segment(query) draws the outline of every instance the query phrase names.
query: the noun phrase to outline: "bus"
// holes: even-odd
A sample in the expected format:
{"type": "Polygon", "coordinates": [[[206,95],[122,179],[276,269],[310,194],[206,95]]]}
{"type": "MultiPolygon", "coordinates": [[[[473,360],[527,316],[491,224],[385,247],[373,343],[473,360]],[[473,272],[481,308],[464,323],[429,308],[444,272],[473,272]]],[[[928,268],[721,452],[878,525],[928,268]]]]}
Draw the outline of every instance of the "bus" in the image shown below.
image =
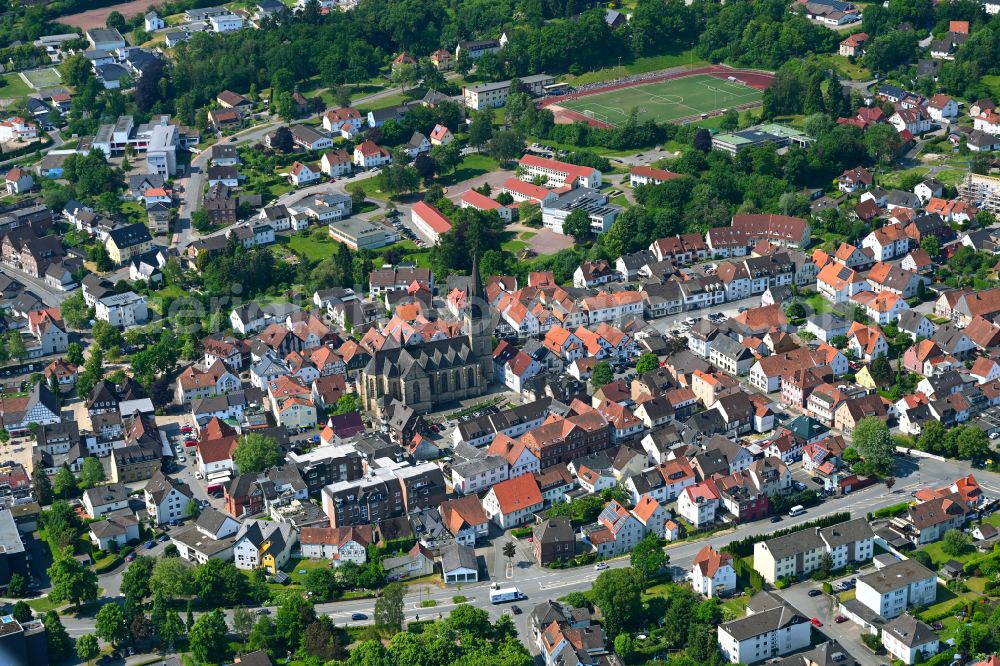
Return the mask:
{"type": "Polygon", "coordinates": [[[805,512],[805,508],[801,505],[796,505],[791,508],[789,512],[789,516],[794,517],[802,514],[805,512]]]}
{"type": "Polygon", "coordinates": [[[543,91],[544,95],[558,95],[567,93],[572,91],[572,88],[568,83],[555,83],[543,86],[543,91]]]}

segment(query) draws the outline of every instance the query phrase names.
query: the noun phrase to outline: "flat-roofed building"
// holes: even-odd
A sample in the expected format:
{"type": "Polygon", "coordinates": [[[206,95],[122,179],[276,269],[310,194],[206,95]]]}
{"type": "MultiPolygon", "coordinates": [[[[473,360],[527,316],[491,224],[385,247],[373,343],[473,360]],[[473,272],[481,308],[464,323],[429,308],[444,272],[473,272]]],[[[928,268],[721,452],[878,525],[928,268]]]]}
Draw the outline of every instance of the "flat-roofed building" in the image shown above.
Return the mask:
{"type": "Polygon", "coordinates": [[[389,227],[357,219],[343,219],[332,221],[328,226],[329,237],[338,242],[343,243],[353,250],[366,249],[375,249],[389,245],[399,240],[401,236],[389,227]]]}

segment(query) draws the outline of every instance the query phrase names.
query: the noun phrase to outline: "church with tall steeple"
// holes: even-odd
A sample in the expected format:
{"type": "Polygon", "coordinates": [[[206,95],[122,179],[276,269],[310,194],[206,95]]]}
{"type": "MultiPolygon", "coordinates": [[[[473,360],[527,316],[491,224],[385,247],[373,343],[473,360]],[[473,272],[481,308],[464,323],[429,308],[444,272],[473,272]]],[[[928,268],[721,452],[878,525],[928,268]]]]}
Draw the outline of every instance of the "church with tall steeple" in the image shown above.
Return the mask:
{"type": "Polygon", "coordinates": [[[450,402],[481,396],[487,392],[493,379],[492,342],[493,323],[490,309],[481,280],[478,257],[474,257],[469,289],[463,321],[463,334],[455,337],[409,346],[382,349],[376,352],[359,376],[360,395],[365,408],[379,416],[384,416],[385,407],[393,399],[419,412],[431,412],[450,402]]]}

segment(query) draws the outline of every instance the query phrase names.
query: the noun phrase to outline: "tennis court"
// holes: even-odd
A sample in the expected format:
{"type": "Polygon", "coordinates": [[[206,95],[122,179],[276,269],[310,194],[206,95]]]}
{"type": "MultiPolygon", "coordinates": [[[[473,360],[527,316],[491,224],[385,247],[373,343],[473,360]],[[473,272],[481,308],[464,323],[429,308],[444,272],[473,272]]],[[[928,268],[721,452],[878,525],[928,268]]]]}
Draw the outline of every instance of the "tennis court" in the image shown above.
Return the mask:
{"type": "Polygon", "coordinates": [[[21,75],[26,81],[30,85],[36,90],[40,90],[47,87],[59,86],[61,82],[61,77],[56,69],[50,67],[21,72],[21,75]]]}
{"type": "Polygon", "coordinates": [[[705,74],[694,74],[689,76],[647,83],[571,98],[561,99],[557,105],[610,125],[619,125],[626,119],[631,109],[637,108],[640,121],[649,119],[659,122],[667,122],[724,109],[759,103],[762,99],[763,91],[740,82],[705,74]]]}

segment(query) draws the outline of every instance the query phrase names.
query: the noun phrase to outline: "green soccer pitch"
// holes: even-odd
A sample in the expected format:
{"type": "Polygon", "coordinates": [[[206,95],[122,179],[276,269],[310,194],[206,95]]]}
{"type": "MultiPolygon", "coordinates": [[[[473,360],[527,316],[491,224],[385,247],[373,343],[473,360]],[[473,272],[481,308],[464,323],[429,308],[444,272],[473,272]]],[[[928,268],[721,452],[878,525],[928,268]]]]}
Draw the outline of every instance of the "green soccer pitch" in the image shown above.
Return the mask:
{"type": "Polygon", "coordinates": [[[758,103],[762,99],[763,91],[752,87],[706,74],[697,74],[689,76],[657,82],[646,83],[628,87],[559,101],[560,106],[612,125],[619,125],[624,122],[631,108],[637,108],[640,121],[649,119],[659,122],[667,122],[744,105],[758,103]]]}

